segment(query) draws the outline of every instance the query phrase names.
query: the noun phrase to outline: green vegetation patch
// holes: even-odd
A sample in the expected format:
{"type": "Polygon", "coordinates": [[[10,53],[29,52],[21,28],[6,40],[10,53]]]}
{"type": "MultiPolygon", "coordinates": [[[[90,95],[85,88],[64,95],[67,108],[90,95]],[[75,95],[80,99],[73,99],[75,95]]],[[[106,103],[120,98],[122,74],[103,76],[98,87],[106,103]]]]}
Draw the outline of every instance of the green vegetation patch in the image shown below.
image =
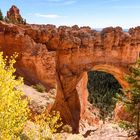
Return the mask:
{"type": "Polygon", "coordinates": [[[116,93],[120,93],[121,92],[120,89],[121,87],[117,80],[110,74],[104,72],[98,71],[91,71],[89,72],[88,73],[88,83],[87,87],[89,92],[89,96],[88,98],[89,102],[95,106],[96,107],[100,109],[100,118],[104,120],[107,117],[112,117],[114,108],[115,108],[116,102],[115,98],[117,97],[116,93]]]}

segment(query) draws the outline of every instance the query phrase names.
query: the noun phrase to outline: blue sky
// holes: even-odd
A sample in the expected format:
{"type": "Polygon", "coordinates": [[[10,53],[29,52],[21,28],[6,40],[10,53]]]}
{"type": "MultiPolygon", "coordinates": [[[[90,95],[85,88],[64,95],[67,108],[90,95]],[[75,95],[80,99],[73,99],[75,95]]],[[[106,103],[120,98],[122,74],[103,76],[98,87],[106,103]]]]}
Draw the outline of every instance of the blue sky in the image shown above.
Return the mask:
{"type": "Polygon", "coordinates": [[[128,28],[133,27],[140,25],[140,0],[1,0],[0,3],[0,7],[4,14],[5,15],[7,10],[14,4],[15,5],[20,9],[22,17],[26,18],[26,19],[28,23],[49,24],[54,24],[58,26],[61,25],[66,25],[70,26],[76,24],[80,26],[89,26],[93,28],[101,28],[111,26],[120,26],[124,28],[128,28]]]}

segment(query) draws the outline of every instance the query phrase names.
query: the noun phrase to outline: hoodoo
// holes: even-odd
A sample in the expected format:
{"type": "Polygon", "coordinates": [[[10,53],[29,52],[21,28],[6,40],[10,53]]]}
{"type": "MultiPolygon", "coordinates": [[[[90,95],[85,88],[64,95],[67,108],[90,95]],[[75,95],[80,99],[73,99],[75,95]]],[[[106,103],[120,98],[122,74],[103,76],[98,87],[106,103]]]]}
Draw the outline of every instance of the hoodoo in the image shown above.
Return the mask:
{"type": "Polygon", "coordinates": [[[6,18],[9,22],[16,23],[23,23],[23,19],[21,15],[20,16],[20,11],[14,4],[9,10],[7,13],[7,17],[6,18]]]}

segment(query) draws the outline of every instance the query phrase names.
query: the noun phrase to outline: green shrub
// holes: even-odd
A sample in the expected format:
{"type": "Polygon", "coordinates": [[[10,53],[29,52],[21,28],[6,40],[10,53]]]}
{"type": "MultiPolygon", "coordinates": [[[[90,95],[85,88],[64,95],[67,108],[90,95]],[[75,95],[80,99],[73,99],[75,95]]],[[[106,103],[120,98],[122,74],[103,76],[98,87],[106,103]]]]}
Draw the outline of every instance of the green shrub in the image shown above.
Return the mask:
{"type": "Polygon", "coordinates": [[[126,121],[122,120],[124,121],[119,121],[119,126],[124,129],[126,130],[131,129],[133,128],[133,124],[130,122],[126,121]]]}
{"type": "Polygon", "coordinates": [[[34,87],[37,91],[42,93],[46,91],[46,88],[40,83],[33,86],[33,89],[34,87]]]}

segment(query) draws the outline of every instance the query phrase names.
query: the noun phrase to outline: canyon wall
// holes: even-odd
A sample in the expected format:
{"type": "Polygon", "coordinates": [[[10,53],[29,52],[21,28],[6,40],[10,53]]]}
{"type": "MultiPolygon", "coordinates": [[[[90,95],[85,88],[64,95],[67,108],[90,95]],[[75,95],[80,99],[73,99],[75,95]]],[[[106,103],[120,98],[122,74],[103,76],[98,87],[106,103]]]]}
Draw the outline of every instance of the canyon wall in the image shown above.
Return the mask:
{"type": "Polygon", "coordinates": [[[78,132],[79,120],[86,114],[87,100],[88,93],[87,92],[87,77],[86,72],[93,70],[104,71],[113,75],[119,82],[123,88],[127,87],[129,85],[124,81],[124,77],[129,71],[129,65],[133,64],[137,59],[140,55],[140,27],[132,28],[127,32],[124,32],[120,26],[115,28],[111,27],[106,28],[99,32],[88,27],[82,27],[80,28],[76,25],[71,27],[61,26],[57,28],[53,25],[17,25],[0,22],[0,51],[3,51],[5,55],[11,56],[16,51],[18,54],[17,62],[15,66],[17,69],[16,74],[24,77],[27,84],[34,84],[39,82],[43,84],[48,88],[57,88],[57,95],[55,103],[53,109],[60,111],[65,123],[70,124],[72,127],[74,132],[78,132]]]}

